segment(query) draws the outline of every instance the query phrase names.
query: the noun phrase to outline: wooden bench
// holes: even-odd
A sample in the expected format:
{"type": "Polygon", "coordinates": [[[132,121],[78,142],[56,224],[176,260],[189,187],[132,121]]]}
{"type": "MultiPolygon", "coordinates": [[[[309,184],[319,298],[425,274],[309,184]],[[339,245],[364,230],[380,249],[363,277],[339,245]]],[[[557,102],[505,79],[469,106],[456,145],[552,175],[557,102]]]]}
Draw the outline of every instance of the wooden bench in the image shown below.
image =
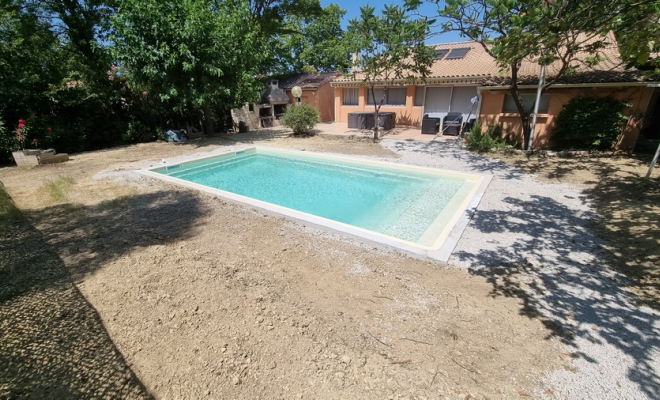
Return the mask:
{"type": "Polygon", "coordinates": [[[40,165],[59,163],[64,162],[69,160],[69,157],[67,153],[53,154],[55,153],[46,153],[37,156],[39,164],[40,165]]]}

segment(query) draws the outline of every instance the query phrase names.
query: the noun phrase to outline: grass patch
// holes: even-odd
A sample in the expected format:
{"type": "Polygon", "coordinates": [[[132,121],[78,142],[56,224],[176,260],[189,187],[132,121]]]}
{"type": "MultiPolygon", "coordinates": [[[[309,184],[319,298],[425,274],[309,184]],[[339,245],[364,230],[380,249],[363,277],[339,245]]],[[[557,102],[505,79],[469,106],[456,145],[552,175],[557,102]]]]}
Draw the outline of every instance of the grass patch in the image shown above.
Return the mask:
{"type": "Polygon", "coordinates": [[[59,203],[67,201],[69,198],[68,196],[74,183],[74,179],[69,176],[62,176],[53,181],[47,182],[44,187],[52,201],[59,203]]]}
{"type": "Polygon", "coordinates": [[[18,208],[14,204],[11,198],[8,194],[3,187],[0,187],[0,222],[4,223],[9,222],[9,223],[17,221],[22,218],[22,214],[18,208]]]}
{"type": "Polygon", "coordinates": [[[29,283],[15,273],[14,263],[16,247],[15,239],[21,237],[17,232],[18,223],[24,220],[21,212],[15,205],[12,199],[3,187],[0,185],[0,247],[8,250],[0,253],[0,304],[25,292],[29,287],[29,283]]]}

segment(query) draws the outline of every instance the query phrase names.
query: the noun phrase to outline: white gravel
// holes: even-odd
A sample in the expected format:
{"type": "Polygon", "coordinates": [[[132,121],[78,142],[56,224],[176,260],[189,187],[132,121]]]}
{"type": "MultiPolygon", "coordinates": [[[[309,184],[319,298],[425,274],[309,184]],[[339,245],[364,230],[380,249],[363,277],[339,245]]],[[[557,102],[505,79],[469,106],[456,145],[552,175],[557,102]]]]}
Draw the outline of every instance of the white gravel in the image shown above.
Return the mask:
{"type": "MultiPolygon", "coordinates": [[[[593,215],[593,210],[581,188],[572,185],[544,182],[502,162],[465,151],[454,142],[424,142],[383,140],[382,145],[402,155],[396,162],[462,171],[492,174],[493,178],[472,220],[464,232],[448,262],[489,278],[493,284],[493,295],[518,296],[525,292],[525,306],[521,313],[542,318],[549,328],[549,335],[558,335],[566,344],[566,352],[572,354],[574,371],[561,370],[546,377],[546,383],[554,387],[554,398],[585,399],[660,399],[660,313],[649,308],[636,306],[630,294],[621,289],[625,282],[625,277],[606,268],[608,260],[600,241],[588,228],[588,221],[593,215]],[[509,278],[521,272],[523,282],[509,278]]],[[[534,397],[548,397],[546,393],[538,392],[534,397]]]]}

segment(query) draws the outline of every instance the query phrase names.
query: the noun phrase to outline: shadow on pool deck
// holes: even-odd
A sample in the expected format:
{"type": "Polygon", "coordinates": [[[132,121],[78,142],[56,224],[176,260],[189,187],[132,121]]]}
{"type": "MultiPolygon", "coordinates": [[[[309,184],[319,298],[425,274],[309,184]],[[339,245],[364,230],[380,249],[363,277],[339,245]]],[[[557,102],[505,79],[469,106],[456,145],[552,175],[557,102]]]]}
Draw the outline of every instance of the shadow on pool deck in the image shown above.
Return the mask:
{"type": "Polygon", "coordinates": [[[198,203],[185,193],[159,192],[154,194],[140,195],[91,206],[56,205],[24,217],[12,204],[0,214],[0,373],[0,398],[152,398],[150,394],[133,372],[107,332],[96,310],[84,297],[73,283],[71,270],[78,276],[94,272],[109,260],[135,248],[174,241],[187,234],[204,214],[198,203]],[[155,216],[174,212],[177,217],[164,225],[155,216]],[[55,249],[75,261],[67,268],[55,249]],[[40,225],[38,231],[33,224],[40,225]]]}
{"type": "Polygon", "coordinates": [[[493,285],[492,296],[520,297],[524,302],[520,314],[540,318],[551,331],[569,345],[575,345],[576,355],[592,363],[600,362],[574,342],[577,337],[596,343],[609,343],[634,360],[627,377],[650,398],[660,398],[660,376],[654,354],[660,352],[660,340],[655,330],[659,319],[655,313],[634,304],[629,293],[619,286],[622,279],[604,267],[609,257],[599,241],[590,231],[591,214],[583,215],[548,197],[532,195],[530,201],[524,202],[514,198],[505,198],[508,210],[478,211],[471,224],[473,228],[483,233],[496,232],[508,232],[519,238],[513,245],[500,246],[493,250],[483,250],[477,253],[459,252],[453,256],[480,267],[471,272],[484,277],[493,285]],[[603,262],[595,264],[580,260],[580,254],[588,254],[603,262]],[[534,276],[532,281],[524,278],[534,276]]]}

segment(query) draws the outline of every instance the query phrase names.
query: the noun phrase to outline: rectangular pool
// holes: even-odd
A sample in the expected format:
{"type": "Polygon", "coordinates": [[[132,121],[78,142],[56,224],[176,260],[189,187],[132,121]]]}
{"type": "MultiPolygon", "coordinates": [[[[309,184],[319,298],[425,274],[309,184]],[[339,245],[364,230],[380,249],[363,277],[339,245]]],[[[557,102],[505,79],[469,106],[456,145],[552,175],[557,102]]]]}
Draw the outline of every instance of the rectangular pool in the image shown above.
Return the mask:
{"type": "Polygon", "coordinates": [[[478,175],[315,153],[256,147],[182,163],[155,168],[147,171],[149,175],[206,191],[220,197],[245,203],[389,245],[438,258],[440,250],[461,217],[469,218],[469,210],[486,178],[478,175]]]}

